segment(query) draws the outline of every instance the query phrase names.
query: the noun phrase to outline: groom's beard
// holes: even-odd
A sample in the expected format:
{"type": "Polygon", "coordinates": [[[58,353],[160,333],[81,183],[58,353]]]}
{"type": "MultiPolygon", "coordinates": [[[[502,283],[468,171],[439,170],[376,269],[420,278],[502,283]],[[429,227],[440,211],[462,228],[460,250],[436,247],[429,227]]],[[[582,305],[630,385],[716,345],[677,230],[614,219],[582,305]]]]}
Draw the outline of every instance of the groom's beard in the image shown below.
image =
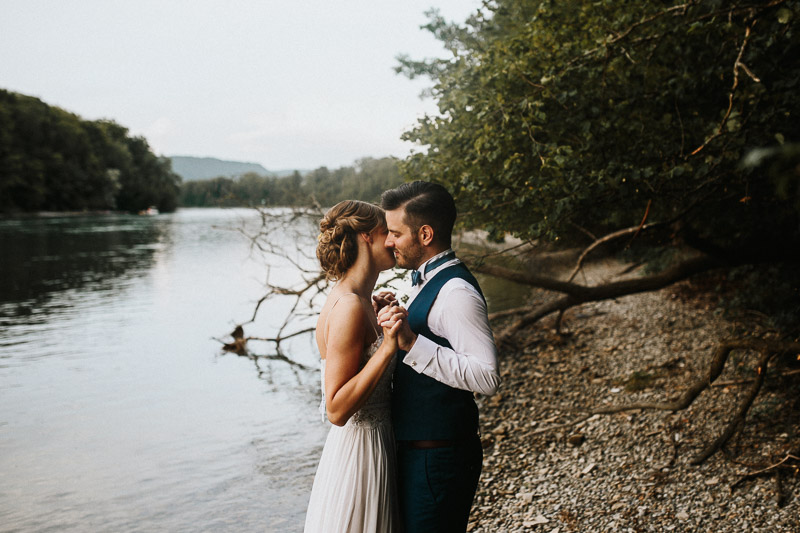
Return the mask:
{"type": "Polygon", "coordinates": [[[419,239],[415,237],[414,242],[407,247],[399,248],[395,246],[394,253],[397,263],[397,267],[408,269],[417,269],[421,264],[424,253],[424,249],[419,239]]]}

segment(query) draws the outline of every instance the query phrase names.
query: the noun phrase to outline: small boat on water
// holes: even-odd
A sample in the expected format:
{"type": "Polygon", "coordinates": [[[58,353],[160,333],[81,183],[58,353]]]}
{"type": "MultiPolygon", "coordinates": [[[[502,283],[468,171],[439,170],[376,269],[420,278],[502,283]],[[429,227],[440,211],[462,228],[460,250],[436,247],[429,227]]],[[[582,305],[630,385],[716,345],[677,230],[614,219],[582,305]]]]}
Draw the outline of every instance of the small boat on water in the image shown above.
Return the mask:
{"type": "Polygon", "coordinates": [[[146,210],[142,210],[137,214],[142,215],[157,215],[159,214],[159,210],[154,206],[149,206],[146,210]]]}

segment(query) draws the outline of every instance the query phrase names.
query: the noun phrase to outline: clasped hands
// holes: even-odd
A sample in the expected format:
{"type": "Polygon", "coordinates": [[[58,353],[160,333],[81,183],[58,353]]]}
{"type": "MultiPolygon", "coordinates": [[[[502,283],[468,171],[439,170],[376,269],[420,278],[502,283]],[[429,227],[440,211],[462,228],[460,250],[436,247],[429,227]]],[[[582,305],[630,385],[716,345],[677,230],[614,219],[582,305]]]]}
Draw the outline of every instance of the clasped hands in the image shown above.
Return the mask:
{"type": "Polygon", "coordinates": [[[398,303],[393,293],[387,291],[383,291],[373,296],[373,307],[377,315],[378,325],[384,329],[385,335],[391,328],[395,330],[399,350],[409,351],[415,342],[417,337],[411,329],[408,323],[408,311],[398,303]],[[396,329],[393,327],[400,323],[396,329]]]}

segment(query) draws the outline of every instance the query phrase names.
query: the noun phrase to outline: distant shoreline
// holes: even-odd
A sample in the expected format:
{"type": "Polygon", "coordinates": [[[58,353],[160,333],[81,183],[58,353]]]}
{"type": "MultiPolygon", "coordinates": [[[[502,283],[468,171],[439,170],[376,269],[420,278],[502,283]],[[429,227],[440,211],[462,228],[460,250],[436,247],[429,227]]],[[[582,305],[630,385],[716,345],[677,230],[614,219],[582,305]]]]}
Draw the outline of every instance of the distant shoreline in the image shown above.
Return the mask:
{"type": "MultiPolygon", "coordinates": [[[[0,220],[15,218],[51,218],[68,217],[89,216],[112,215],[151,216],[158,216],[156,215],[147,215],[140,213],[132,213],[127,211],[117,210],[87,210],[83,211],[42,211],[26,212],[22,211],[18,212],[0,213],[0,220]]],[[[257,207],[251,206],[178,206],[175,210],[198,209],[254,209],[257,207]]],[[[268,206],[271,208],[282,208],[291,206],[268,206]]],[[[170,212],[163,211],[158,214],[170,214],[170,212]]]]}
{"type": "Polygon", "coordinates": [[[45,211],[23,212],[0,213],[0,219],[19,218],[52,218],[67,217],[88,216],[111,215],[125,215],[140,216],[136,213],[131,213],[126,211],[112,210],[88,210],[84,211],[45,211]]]}
{"type": "Polygon", "coordinates": [[[48,218],[73,216],[92,215],[123,214],[127,213],[123,211],[103,210],[89,210],[85,211],[36,211],[30,212],[24,211],[4,213],[0,213],[0,218],[48,218]]]}

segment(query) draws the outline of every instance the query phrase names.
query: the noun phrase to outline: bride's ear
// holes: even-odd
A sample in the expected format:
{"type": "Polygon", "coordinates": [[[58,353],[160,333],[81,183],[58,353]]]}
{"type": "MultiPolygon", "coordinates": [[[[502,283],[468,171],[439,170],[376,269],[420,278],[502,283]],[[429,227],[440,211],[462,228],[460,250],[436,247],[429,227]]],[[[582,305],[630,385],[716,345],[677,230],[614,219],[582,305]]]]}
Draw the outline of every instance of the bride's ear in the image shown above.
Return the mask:
{"type": "Polygon", "coordinates": [[[369,233],[361,233],[360,236],[364,239],[366,243],[371,245],[373,241],[373,238],[371,234],[369,233]]]}

